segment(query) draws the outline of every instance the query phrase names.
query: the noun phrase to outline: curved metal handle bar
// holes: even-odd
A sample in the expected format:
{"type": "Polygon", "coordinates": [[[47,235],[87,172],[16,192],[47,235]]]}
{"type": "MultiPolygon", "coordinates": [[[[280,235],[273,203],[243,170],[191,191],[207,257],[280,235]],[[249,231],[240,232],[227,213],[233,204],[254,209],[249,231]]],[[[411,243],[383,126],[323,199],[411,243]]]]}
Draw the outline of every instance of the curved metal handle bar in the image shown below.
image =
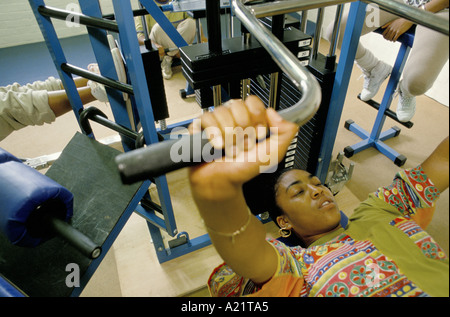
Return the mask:
{"type": "Polygon", "coordinates": [[[263,17],[283,14],[302,11],[320,8],[325,7],[356,1],[357,0],[279,0],[277,1],[265,2],[258,4],[253,4],[249,2],[248,10],[257,18],[261,18],[263,17]]]}
{"type": "Polygon", "coordinates": [[[407,19],[415,23],[436,31],[448,36],[449,34],[449,25],[448,20],[433,13],[432,12],[424,11],[415,7],[402,3],[390,0],[364,0],[367,4],[373,3],[377,4],[380,8],[396,15],[407,19]]]}
{"type": "MultiPolygon", "coordinates": [[[[294,105],[278,112],[284,119],[301,125],[312,118],[319,108],[321,100],[321,91],[320,86],[316,79],[284,45],[281,41],[277,38],[266,28],[246,9],[241,0],[233,0],[232,5],[234,12],[240,21],[268,52],[277,64],[295,85],[302,94],[301,99],[294,105]]],[[[167,173],[181,168],[198,164],[204,161],[205,150],[208,145],[208,140],[199,135],[191,135],[180,139],[164,141],[150,145],[144,148],[131,151],[117,156],[116,161],[121,178],[123,183],[127,184],[163,175],[167,173]],[[189,151],[189,159],[174,162],[171,156],[174,147],[189,151]]],[[[222,153],[215,153],[207,159],[221,157],[222,153]]]]}
{"type": "Polygon", "coordinates": [[[284,45],[281,41],[259,22],[257,18],[246,9],[241,0],[233,0],[232,5],[233,11],[241,22],[246,28],[260,43],[272,57],[277,64],[302,93],[302,96],[299,102],[289,108],[279,111],[279,114],[285,119],[301,125],[307,122],[317,111],[321,101],[321,91],[320,86],[315,78],[284,45]]]}
{"type": "MultiPolygon", "coordinates": [[[[442,17],[436,16],[434,13],[425,11],[398,1],[390,0],[361,0],[368,4],[376,4],[382,9],[394,14],[400,17],[408,19],[415,23],[419,24],[446,35],[449,35],[449,26],[448,21],[442,17]]],[[[255,17],[259,18],[267,16],[282,14],[301,11],[342,4],[347,3],[354,2],[357,0],[277,0],[279,1],[268,2],[249,6],[249,9],[255,17]]]]}

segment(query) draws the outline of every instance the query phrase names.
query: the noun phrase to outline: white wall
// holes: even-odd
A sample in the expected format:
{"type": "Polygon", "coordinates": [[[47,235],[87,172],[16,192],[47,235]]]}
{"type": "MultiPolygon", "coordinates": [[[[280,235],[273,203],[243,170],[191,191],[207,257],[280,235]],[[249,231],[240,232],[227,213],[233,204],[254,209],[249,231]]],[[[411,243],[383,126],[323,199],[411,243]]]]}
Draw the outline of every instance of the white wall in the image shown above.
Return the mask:
{"type": "MultiPolygon", "coordinates": [[[[28,1],[21,0],[17,1],[0,0],[0,48],[5,47],[16,46],[30,43],[43,41],[42,35],[28,1]]],[[[79,35],[85,33],[86,29],[83,27],[67,27],[64,22],[65,21],[54,20],[54,24],[58,34],[61,37],[65,37],[79,35]]],[[[69,5],[73,5],[74,1],[71,2],[66,0],[48,0],[46,5],[64,9],[69,5]]]]}
{"type": "MultiPolygon", "coordinates": [[[[30,6],[28,0],[0,0],[0,48],[15,46],[43,41],[43,37],[30,6]]],[[[75,36],[87,33],[85,26],[75,27],[71,27],[64,21],[52,19],[54,25],[57,33],[60,38],[75,36]]],[[[74,10],[78,5],[78,0],[46,0],[45,5],[53,7],[68,10],[74,10]]],[[[102,11],[105,14],[113,12],[112,0],[100,0],[102,11]]],[[[137,0],[132,0],[133,8],[137,8],[137,0]]]]}

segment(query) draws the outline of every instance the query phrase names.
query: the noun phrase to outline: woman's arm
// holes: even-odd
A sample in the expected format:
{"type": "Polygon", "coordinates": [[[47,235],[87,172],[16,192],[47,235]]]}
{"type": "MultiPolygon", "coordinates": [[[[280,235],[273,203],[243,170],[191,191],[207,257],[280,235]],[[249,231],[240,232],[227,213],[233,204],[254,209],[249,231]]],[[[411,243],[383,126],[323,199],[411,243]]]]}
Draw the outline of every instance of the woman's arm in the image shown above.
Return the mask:
{"type": "MultiPolygon", "coordinates": [[[[395,42],[399,37],[410,29],[414,24],[414,23],[404,18],[399,18],[392,21],[382,26],[383,30],[384,28],[383,37],[387,40],[395,42]]],[[[449,0],[434,0],[424,5],[424,9],[429,12],[435,13],[440,11],[448,7],[449,7],[449,0]]]]}
{"type": "Polygon", "coordinates": [[[210,134],[209,138],[216,148],[234,149],[234,154],[228,156],[219,161],[215,161],[191,168],[189,175],[192,193],[199,210],[215,247],[225,262],[239,275],[251,279],[256,283],[262,283],[270,279],[275,272],[277,265],[277,257],[276,252],[270,244],[265,240],[266,234],[264,227],[254,216],[249,213],[242,191],[242,185],[260,173],[260,169],[267,164],[266,148],[277,157],[270,163],[277,164],[282,158],[290,142],[298,130],[298,126],[284,120],[272,109],[267,110],[258,98],[251,96],[246,99],[245,105],[242,101],[233,100],[225,106],[217,107],[214,112],[204,114],[201,118],[201,128],[210,134]],[[227,142],[233,134],[229,129],[238,128],[248,129],[247,141],[243,147],[236,146],[236,142],[231,146],[227,142]],[[257,143],[251,140],[251,135],[265,136],[267,127],[271,129],[271,137],[257,143]],[[262,127],[261,131],[257,132],[257,127],[262,127]]]}
{"type": "Polygon", "coordinates": [[[449,0],[434,0],[424,5],[425,9],[425,10],[431,12],[436,13],[444,9],[449,7],[449,0]]]}
{"type": "Polygon", "coordinates": [[[426,174],[431,180],[435,186],[441,193],[448,188],[449,184],[449,136],[443,140],[433,152],[421,165],[423,169],[426,174]]]}
{"type": "Polygon", "coordinates": [[[409,216],[425,230],[431,221],[434,214],[435,204],[441,193],[447,189],[449,185],[449,137],[442,141],[429,157],[420,165],[414,168],[398,172],[392,184],[388,186],[379,188],[375,195],[397,209],[401,213],[409,216]]]}

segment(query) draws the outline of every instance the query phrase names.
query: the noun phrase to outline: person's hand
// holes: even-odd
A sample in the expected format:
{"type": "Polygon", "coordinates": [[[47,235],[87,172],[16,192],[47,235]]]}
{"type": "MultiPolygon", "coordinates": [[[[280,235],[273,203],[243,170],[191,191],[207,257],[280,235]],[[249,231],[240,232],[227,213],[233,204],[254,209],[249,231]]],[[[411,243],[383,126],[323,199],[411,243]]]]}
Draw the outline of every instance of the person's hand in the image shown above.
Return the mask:
{"type": "Polygon", "coordinates": [[[194,120],[194,124],[190,127],[193,133],[204,130],[215,149],[224,149],[226,155],[218,160],[190,168],[190,175],[191,188],[198,197],[208,200],[223,200],[233,196],[243,184],[271,167],[276,166],[283,157],[298,128],[296,124],[283,120],[276,111],[270,108],[266,109],[260,99],[254,96],[248,96],[245,103],[241,100],[232,100],[210,112],[203,114],[199,120],[194,120]],[[268,128],[270,132],[270,137],[266,138],[268,128]]]}
{"type": "Polygon", "coordinates": [[[410,29],[410,28],[415,24],[410,21],[402,18],[398,18],[398,19],[392,21],[382,26],[384,30],[382,34],[383,36],[386,40],[396,42],[399,37],[410,29]]]}

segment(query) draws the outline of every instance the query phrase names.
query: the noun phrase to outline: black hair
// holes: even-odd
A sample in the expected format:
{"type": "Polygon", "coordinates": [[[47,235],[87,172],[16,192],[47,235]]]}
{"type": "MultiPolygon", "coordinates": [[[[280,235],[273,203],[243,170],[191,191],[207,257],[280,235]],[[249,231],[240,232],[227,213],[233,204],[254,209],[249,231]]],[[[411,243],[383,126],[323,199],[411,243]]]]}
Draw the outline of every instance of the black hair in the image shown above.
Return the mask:
{"type": "Polygon", "coordinates": [[[271,219],[278,225],[276,218],[279,216],[284,214],[283,212],[276,202],[276,191],[280,180],[283,174],[289,171],[291,169],[278,169],[272,173],[264,173],[260,174],[243,185],[243,191],[246,202],[252,214],[257,215],[268,212],[271,219]]]}
{"type": "MultiPolygon", "coordinates": [[[[280,181],[283,175],[293,169],[278,169],[272,173],[262,173],[257,176],[243,185],[243,192],[247,205],[252,213],[252,214],[257,215],[268,212],[271,219],[279,228],[277,217],[285,214],[276,202],[276,192],[280,181]]],[[[304,243],[296,234],[292,234],[286,238],[279,237],[278,240],[291,247],[298,246],[305,247],[304,243]]]]}

